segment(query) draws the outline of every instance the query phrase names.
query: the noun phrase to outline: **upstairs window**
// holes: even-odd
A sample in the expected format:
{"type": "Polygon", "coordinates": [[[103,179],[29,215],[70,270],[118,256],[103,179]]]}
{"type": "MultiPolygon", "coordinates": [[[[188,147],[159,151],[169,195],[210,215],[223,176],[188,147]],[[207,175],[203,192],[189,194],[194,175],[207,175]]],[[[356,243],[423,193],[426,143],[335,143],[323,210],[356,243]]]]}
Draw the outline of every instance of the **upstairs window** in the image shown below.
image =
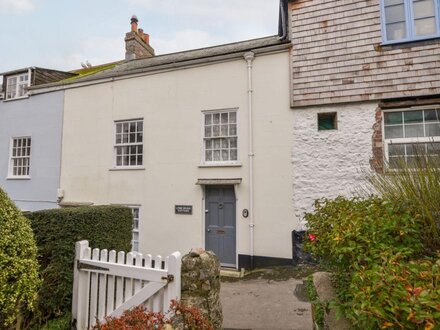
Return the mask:
{"type": "Polygon", "coordinates": [[[440,37],[440,25],[439,14],[440,0],[382,0],[382,12],[383,38],[384,42],[402,42],[436,37],[440,37]]]}
{"type": "Polygon", "coordinates": [[[26,89],[29,85],[29,77],[28,73],[24,73],[26,74],[21,74],[7,77],[6,88],[6,99],[10,99],[19,98],[25,96],[26,96],[26,89]]]}
{"type": "Polygon", "coordinates": [[[208,112],[204,112],[204,137],[203,141],[204,153],[204,163],[236,163],[238,159],[238,153],[237,116],[237,111],[208,112]]]}
{"type": "Polygon", "coordinates": [[[29,177],[30,173],[30,167],[31,145],[31,137],[20,137],[18,138],[13,138],[11,142],[11,151],[9,171],[9,177],[14,178],[24,178],[29,177]]]}
{"type": "Polygon", "coordinates": [[[139,167],[143,165],[143,120],[128,120],[126,121],[121,121],[115,122],[116,129],[115,144],[114,148],[115,150],[115,167],[139,167]]]}
{"type": "Polygon", "coordinates": [[[409,109],[407,110],[384,112],[384,130],[385,134],[384,138],[386,155],[390,168],[397,168],[402,158],[408,165],[415,164],[418,156],[425,155],[434,157],[439,155],[440,147],[440,107],[432,107],[421,110],[415,110],[409,109]]]}

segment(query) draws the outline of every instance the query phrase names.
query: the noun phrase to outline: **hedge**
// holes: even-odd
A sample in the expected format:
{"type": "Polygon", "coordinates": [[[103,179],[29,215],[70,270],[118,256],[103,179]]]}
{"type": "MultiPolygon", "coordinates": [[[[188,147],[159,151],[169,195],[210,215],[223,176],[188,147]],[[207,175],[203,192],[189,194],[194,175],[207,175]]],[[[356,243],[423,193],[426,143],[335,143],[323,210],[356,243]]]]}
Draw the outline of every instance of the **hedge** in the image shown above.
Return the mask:
{"type": "Polygon", "coordinates": [[[32,308],[40,282],[38,274],[37,249],[29,222],[20,212],[2,189],[0,189],[0,329],[6,328],[14,322],[19,313],[20,307],[23,311],[32,308]]]}
{"type": "Polygon", "coordinates": [[[30,220],[36,239],[43,283],[38,295],[37,310],[33,317],[33,322],[41,323],[71,311],[73,277],[73,265],[75,250],[75,242],[82,240],[88,240],[91,247],[121,251],[131,251],[132,215],[129,208],[121,206],[90,206],[85,207],[45,210],[25,214],[30,220]]]}

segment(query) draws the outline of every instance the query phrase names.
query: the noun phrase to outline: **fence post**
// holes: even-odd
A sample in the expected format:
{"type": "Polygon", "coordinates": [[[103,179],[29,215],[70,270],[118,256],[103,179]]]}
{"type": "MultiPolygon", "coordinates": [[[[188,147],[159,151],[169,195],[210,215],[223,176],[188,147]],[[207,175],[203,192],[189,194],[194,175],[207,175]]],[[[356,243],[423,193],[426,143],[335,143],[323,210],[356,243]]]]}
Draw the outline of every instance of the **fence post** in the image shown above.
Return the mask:
{"type": "Polygon", "coordinates": [[[173,299],[180,300],[181,296],[181,259],[182,257],[180,252],[175,252],[169,256],[168,263],[168,274],[173,275],[174,278],[173,281],[169,282],[167,287],[168,293],[167,295],[169,300],[168,302],[173,299]]]}
{"type": "Polygon", "coordinates": [[[86,329],[87,325],[87,314],[85,308],[88,304],[87,285],[87,273],[80,273],[78,266],[79,260],[85,257],[89,248],[89,242],[85,240],[76,242],[75,247],[74,274],[72,304],[72,327],[81,330],[86,329]]]}

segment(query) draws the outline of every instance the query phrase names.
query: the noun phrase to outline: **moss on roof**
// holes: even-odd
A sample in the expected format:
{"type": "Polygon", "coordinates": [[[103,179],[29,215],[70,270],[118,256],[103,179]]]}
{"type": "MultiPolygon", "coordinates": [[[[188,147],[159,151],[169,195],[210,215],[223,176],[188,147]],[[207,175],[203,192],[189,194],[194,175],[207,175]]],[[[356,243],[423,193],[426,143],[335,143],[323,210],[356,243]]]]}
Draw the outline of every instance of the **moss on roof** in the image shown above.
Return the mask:
{"type": "Polygon", "coordinates": [[[62,80],[63,82],[70,81],[71,81],[89,76],[90,76],[99,72],[114,68],[115,66],[124,62],[125,61],[118,61],[116,62],[108,63],[100,65],[84,68],[78,69],[70,72],[76,74],[76,76],[72,77],[62,80]]]}

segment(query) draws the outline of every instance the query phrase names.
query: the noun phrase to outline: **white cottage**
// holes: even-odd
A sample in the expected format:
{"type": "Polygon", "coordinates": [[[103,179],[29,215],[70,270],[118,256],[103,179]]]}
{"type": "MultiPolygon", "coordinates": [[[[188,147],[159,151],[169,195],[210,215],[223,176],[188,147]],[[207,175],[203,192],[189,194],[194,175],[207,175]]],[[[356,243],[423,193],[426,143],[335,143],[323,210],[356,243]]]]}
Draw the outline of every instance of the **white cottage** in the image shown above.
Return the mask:
{"type": "Polygon", "coordinates": [[[212,250],[218,255],[223,266],[235,268],[275,264],[290,264],[292,257],[291,231],[300,227],[293,213],[291,156],[293,115],[289,102],[289,57],[290,42],[276,36],[171,54],[155,56],[145,34],[137,28],[137,20],[132,18],[132,31],[126,36],[127,56],[125,63],[92,76],[58,84],[47,85],[34,93],[65,88],[62,164],[60,189],[65,193],[62,205],[89,204],[122,204],[132,208],[134,216],[133,249],[146,253],[167,255],[176,249],[185,252],[198,247],[212,250]]]}

